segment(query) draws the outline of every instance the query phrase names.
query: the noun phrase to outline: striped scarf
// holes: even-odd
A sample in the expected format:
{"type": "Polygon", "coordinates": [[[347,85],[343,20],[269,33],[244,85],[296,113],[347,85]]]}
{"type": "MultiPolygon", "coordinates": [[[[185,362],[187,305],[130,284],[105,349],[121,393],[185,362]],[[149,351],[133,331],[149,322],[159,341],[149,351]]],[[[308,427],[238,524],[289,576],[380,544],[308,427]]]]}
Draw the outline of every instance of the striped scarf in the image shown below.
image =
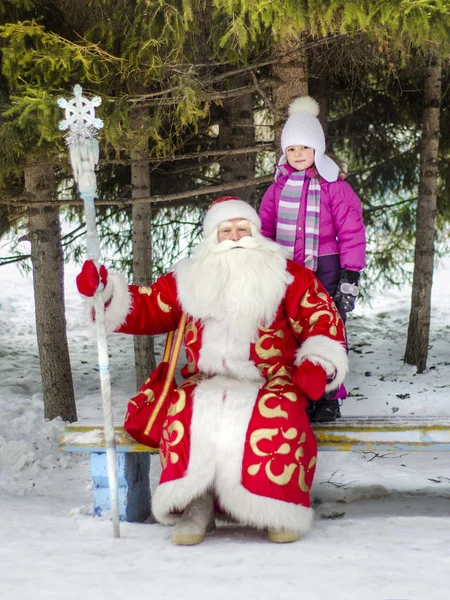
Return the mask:
{"type": "MultiPolygon", "coordinates": [[[[289,257],[293,258],[294,249],[297,233],[297,224],[303,187],[305,178],[305,171],[295,171],[289,177],[282,191],[278,208],[278,214],[276,234],[276,241],[289,250],[289,257]]],[[[317,267],[320,212],[320,185],[317,178],[311,178],[307,195],[306,216],[304,236],[305,261],[304,266],[316,272],[317,267]]],[[[280,165],[280,170],[286,174],[286,170],[280,165]]]]}

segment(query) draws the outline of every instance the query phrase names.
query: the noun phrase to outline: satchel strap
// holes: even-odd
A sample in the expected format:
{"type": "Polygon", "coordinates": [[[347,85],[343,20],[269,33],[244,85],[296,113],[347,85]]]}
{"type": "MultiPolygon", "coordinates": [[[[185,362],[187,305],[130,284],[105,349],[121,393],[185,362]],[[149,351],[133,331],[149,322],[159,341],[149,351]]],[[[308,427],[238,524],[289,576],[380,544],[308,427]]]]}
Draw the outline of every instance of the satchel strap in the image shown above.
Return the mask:
{"type": "MultiPolygon", "coordinates": [[[[167,392],[166,387],[168,389],[173,378],[179,355],[183,339],[186,321],[186,316],[183,312],[176,334],[171,350],[172,350],[170,360],[166,381],[163,392],[164,396],[167,392]]],[[[172,340],[174,332],[169,332],[168,337],[172,333],[172,340]]]]}
{"type": "Polygon", "coordinates": [[[186,321],[186,316],[183,312],[176,334],[175,340],[173,340],[174,335],[173,331],[168,333],[166,341],[166,347],[164,351],[165,354],[167,348],[172,351],[172,352],[166,378],[163,389],[157,401],[156,405],[148,422],[144,433],[147,435],[151,429],[156,418],[164,403],[168,392],[171,387],[178,358],[183,338],[186,321]]]}
{"type": "Polygon", "coordinates": [[[162,359],[162,362],[168,362],[170,357],[173,342],[174,336],[175,331],[171,331],[167,333],[162,359]]]}

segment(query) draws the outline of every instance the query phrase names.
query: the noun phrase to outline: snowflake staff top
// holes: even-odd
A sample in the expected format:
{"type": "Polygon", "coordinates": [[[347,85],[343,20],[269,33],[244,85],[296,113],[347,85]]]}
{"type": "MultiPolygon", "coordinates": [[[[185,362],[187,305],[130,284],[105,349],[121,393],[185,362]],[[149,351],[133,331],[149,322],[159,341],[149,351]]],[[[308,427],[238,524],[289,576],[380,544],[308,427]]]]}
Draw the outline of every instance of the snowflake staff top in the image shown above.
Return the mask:
{"type": "Polygon", "coordinates": [[[103,121],[95,116],[95,108],[101,104],[101,99],[95,96],[90,100],[82,96],[82,89],[81,85],[74,85],[74,98],[68,101],[60,97],[57,102],[59,106],[65,110],[65,119],[59,122],[59,130],[70,129],[66,137],[66,142],[69,147],[71,162],[75,179],[81,195],[84,193],[95,194],[96,190],[96,183],[95,168],[99,159],[99,148],[96,138],[97,130],[103,127],[103,121]]]}
{"type": "Polygon", "coordinates": [[[87,137],[92,137],[96,135],[96,130],[103,128],[103,121],[95,116],[95,108],[101,104],[101,99],[98,97],[94,97],[90,100],[82,96],[82,87],[78,84],[74,86],[74,98],[68,101],[64,98],[59,98],[57,102],[59,106],[65,110],[66,119],[59,122],[59,130],[71,129],[67,137],[67,143],[78,142],[87,137]]]}

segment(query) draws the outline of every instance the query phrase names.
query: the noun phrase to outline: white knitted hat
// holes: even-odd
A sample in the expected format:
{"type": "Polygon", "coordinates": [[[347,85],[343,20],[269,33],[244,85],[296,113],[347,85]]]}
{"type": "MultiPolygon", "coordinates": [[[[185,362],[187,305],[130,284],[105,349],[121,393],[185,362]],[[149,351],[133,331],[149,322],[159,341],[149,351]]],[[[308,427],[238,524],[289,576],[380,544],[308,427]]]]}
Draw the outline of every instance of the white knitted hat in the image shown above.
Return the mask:
{"type": "Polygon", "coordinates": [[[248,203],[232,196],[225,196],[214,201],[210,206],[206,214],[203,224],[204,237],[208,237],[223,222],[231,219],[240,218],[250,221],[256,228],[259,233],[261,226],[261,221],[255,209],[248,203]]]}
{"type": "Polygon", "coordinates": [[[324,154],[326,148],[324,131],[317,117],[319,113],[319,106],[316,100],[309,96],[305,96],[294,99],[289,108],[289,117],[284,126],[281,135],[281,146],[283,154],[278,164],[283,164],[287,162],[285,154],[287,147],[301,145],[314,148],[315,152],[315,157],[314,162],[318,172],[324,179],[330,182],[336,181],[339,175],[340,170],[337,164],[329,157],[324,154]]]}

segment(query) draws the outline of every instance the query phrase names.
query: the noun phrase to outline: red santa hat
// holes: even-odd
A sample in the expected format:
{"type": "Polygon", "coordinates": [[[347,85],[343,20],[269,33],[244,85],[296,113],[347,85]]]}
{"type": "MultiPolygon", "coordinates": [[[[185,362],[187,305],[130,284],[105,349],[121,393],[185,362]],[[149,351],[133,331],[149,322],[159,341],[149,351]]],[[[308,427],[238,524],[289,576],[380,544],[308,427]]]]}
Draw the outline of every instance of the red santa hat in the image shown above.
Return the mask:
{"type": "Polygon", "coordinates": [[[228,220],[240,218],[248,221],[253,224],[258,232],[261,230],[261,221],[256,211],[251,205],[235,196],[226,196],[218,199],[213,202],[208,209],[203,224],[203,229],[205,237],[207,237],[217,230],[218,226],[223,222],[228,220]]]}
{"type": "Polygon", "coordinates": [[[316,100],[309,96],[304,96],[295,99],[289,106],[289,117],[285,124],[281,134],[281,146],[283,154],[278,164],[283,164],[287,162],[285,155],[286,149],[291,146],[300,145],[313,148],[315,152],[314,162],[318,172],[324,179],[330,182],[336,181],[339,175],[339,167],[332,159],[325,154],[326,145],[324,132],[322,127],[318,118],[319,110],[319,105],[316,100]]]}

